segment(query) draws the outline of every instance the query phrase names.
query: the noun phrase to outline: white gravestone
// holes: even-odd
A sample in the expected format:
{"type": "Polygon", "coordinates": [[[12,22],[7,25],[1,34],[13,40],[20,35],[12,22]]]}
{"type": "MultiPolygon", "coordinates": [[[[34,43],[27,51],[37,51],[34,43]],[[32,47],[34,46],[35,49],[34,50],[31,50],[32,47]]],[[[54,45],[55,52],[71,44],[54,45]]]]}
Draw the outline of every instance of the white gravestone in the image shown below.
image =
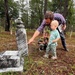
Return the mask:
{"type": "Polygon", "coordinates": [[[26,30],[24,29],[24,25],[18,25],[17,27],[16,34],[17,46],[19,51],[18,52],[19,57],[20,56],[27,55],[28,54],[28,50],[27,39],[26,30]]]}
{"type": "Polygon", "coordinates": [[[22,25],[22,21],[21,20],[17,22],[18,26],[17,24],[16,37],[18,50],[16,51],[10,51],[10,50],[0,53],[0,72],[5,72],[18,71],[23,71],[24,60],[23,57],[25,54],[27,57],[28,53],[28,49],[27,40],[26,31],[23,24],[22,25]]]}

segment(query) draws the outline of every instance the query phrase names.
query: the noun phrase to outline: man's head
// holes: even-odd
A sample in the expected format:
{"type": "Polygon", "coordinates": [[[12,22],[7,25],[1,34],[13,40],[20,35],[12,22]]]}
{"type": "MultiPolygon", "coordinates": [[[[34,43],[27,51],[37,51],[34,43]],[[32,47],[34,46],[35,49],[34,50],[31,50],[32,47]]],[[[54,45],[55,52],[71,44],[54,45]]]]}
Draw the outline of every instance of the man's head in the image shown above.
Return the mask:
{"type": "Polygon", "coordinates": [[[54,30],[58,27],[59,24],[57,20],[53,20],[50,25],[51,29],[54,30]]]}
{"type": "Polygon", "coordinates": [[[46,11],[45,16],[46,24],[50,24],[51,22],[54,18],[54,16],[53,12],[49,11],[46,11]]]}

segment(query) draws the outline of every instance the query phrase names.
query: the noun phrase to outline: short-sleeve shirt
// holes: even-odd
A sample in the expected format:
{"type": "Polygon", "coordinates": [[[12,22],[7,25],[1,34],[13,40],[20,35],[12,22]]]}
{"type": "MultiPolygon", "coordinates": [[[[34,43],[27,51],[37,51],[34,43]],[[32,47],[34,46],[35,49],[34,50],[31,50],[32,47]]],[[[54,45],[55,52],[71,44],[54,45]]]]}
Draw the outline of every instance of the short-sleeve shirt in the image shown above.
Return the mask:
{"type": "Polygon", "coordinates": [[[49,43],[47,43],[53,45],[57,46],[57,42],[51,42],[54,40],[58,38],[60,38],[60,36],[58,30],[52,30],[50,34],[49,43]]]}
{"type": "MultiPolygon", "coordinates": [[[[61,26],[62,23],[62,25],[66,24],[66,20],[65,19],[62,15],[58,13],[54,13],[54,19],[58,21],[61,26]]],[[[46,26],[46,22],[44,18],[41,24],[37,29],[39,32],[43,31],[44,27],[46,26]]],[[[47,25],[48,26],[51,24],[47,25]]]]}

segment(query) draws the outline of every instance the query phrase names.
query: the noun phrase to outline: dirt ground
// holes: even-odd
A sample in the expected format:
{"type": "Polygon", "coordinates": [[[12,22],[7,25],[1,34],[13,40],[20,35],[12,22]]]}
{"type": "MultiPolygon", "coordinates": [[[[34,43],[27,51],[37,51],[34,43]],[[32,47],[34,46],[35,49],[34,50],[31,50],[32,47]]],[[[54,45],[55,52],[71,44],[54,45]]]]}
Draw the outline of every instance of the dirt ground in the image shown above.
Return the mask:
{"type": "Polygon", "coordinates": [[[38,65],[39,75],[75,75],[75,35],[73,35],[70,39],[69,35],[66,35],[66,38],[67,46],[69,50],[69,52],[65,51],[64,50],[61,44],[61,40],[58,41],[57,52],[58,59],[56,60],[51,60],[53,59],[49,58],[48,59],[43,57],[43,56],[45,53],[45,51],[40,52],[38,49],[37,42],[38,37],[35,41],[35,44],[31,44],[29,47],[30,56],[31,54],[33,59],[36,63],[41,64],[41,66],[38,65]],[[45,74],[40,74],[43,73],[45,74]]]}
{"type": "MultiPolygon", "coordinates": [[[[38,40],[40,36],[37,38],[36,38],[34,43],[29,45],[28,53],[29,51],[28,57],[25,57],[24,72],[22,73],[13,73],[12,75],[75,75],[75,35],[72,35],[71,39],[67,33],[66,38],[67,46],[69,49],[68,53],[66,50],[65,52],[61,44],[61,42],[60,40],[58,41],[57,52],[58,59],[56,60],[52,60],[50,57],[51,57],[51,53],[50,52],[50,56],[49,58],[44,58],[43,56],[45,53],[45,51],[41,51],[41,53],[38,49],[38,47],[37,40],[38,40]]],[[[1,32],[0,35],[0,50],[1,52],[7,50],[17,50],[16,40],[15,33],[12,34],[14,35],[10,35],[10,33],[6,32],[1,32]]],[[[30,39],[33,34],[33,32],[28,32],[27,34],[28,40],[30,39]]],[[[8,74],[4,74],[7,75],[8,75],[8,74]]],[[[10,75],[12,74],[9,74],[10,75]]]]}

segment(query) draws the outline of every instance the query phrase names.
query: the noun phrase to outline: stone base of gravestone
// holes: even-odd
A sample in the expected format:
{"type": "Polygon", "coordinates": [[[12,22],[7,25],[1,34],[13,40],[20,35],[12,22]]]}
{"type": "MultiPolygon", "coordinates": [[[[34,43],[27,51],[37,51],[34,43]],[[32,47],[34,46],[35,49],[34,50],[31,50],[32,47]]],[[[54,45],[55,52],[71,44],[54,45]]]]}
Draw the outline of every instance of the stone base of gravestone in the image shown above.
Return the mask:
{"type": "Polygon", "coordinates": [[[3,63],[1,65],[1,58],[0,61],[0,72],[5,72],[18,71],[23,71],[23,64],[24,60],[20,60],[22,59],[18,56],[17,57],[18,51],[4,51],[6,52],[2,53],[0,57],[2,58],[3,56],[4,60],[2,61],[3,63]],[[8,60],[10,61],[7,61],[8,60]],[[13,62],[12,63],[12,61],[13,61],[13,62]],[[6,64],[6,62],[7,62],[7,63],[6,64]],[[3,65],[4,65],[4,66],[3,67],[3,65]]]}

